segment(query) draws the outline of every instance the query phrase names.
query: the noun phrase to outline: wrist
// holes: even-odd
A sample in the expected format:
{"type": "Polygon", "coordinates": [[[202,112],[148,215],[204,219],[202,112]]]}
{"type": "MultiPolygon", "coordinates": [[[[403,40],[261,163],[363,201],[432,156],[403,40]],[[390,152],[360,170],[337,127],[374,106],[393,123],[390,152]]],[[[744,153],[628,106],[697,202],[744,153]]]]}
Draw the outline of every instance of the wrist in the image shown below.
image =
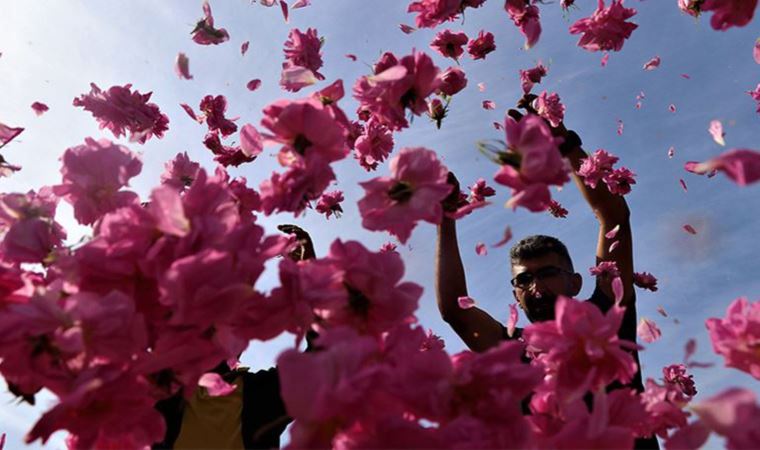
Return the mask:
{"type": "Polygon", "coordinates": [[[578,134],[572,130],[568,130],[566,135],[565,135],[563,143],[559,145],[559,150],[562,156],[567,157],[571,152],[582,147],[582,141],[578,134]]]}

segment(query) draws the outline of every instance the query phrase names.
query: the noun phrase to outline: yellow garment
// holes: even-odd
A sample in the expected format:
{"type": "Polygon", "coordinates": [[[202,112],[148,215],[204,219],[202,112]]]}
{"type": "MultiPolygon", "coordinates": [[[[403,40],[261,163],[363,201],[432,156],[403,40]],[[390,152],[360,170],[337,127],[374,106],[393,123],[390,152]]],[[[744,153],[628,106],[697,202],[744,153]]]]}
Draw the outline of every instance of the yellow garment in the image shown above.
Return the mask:
{"type": "Polygon", "coordinates": [[[228,396],[213,397],[208,394],[205,388],[198,388],[185,406],[179,435],[174,445],[174,450],[197,449],[217,449],[244,450],[241,425],[241,418],[243,403],[242,397],[243,377],[238,377],[233,383],[237,388],[228,396]]]}

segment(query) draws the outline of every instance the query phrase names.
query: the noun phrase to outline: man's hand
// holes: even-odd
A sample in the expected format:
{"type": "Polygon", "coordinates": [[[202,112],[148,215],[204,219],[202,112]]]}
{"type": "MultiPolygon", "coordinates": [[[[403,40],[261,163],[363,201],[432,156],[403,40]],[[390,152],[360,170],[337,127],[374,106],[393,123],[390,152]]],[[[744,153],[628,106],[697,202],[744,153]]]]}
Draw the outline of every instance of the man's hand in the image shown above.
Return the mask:
{"type": "Polygon", "coordinates": [[[283,224],[276,227],[284,233],[295,236],[299,245],[288,254],[290,258],[295,261],[301,261],[309,259],[313,259],[316,257],[312,241],[309,233],[297,226],[292,224],[283,224]]]}

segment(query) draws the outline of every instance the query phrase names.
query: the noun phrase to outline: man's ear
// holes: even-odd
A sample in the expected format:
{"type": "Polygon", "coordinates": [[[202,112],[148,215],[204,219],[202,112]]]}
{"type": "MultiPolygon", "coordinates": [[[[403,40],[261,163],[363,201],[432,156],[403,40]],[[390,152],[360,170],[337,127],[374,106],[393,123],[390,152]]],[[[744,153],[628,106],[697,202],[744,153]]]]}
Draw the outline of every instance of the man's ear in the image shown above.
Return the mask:
{"type": "Polygon", "coordinates": [[[579,273],[575,273],[572,275],[571,282],[571,294],[574,298],[575,297],[579,294],[582,288],[583,283],[583,279],[581,275],[579,273]]]}
{"type": "Polygon", "coordinates": [[[513,297],[521,309],[524,310],[523,304],[520,301],[517,295],[515,290],[513,289],[512,291],[513,297]]]}

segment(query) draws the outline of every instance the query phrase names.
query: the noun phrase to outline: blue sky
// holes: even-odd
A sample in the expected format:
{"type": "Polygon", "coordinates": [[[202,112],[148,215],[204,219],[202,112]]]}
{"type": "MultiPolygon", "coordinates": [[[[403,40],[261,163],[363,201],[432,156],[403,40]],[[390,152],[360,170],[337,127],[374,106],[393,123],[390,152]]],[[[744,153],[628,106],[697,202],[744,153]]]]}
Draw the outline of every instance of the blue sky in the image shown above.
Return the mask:
{"type": "MultiPolygon", "coordinates": [[[[728,147],[759,148],[760,119],[747,92],[760,82],[760,68],[752,59],[752,45],[759,35],[757,24],[723,33],[711,30],[708,16],[697,21],[680,13],[675,1],[627,1],[640,12],[633,19],[639,26],[620,53],[611,54],[607,68],[600,65],[601,54],[582,51],[566,30],[572,22],[594,10],[596,1],[577,0],[578,6],[564,14],[557,3],[541,5],[544,33],[535,49],[522,50],[523,39],[502,8],[502,0],[491,0],[447,27],[474,36],[481,28],[495,33],[497,49],[484,62],[461,58],[470,85],[455,97],[441,131],[424,117],[416,118],[411,128],[396,135],[396,148],[421,145],[435,150],[465,186],[479,177],[491,179],[497,168],[476,151],[477,140],[504,138],[492,126],[520,96],[518,71],[540,60],[549,65],[549,75],[538,88],[558,92],[567,108],[566,124],[580,134],[588,151],[606,148],[639,176],[628,198],[632,216],[636,269],[653,273],[661,280],[658,293],[639,292],[638,315],[655,319],[664,336],[641,353],[645,376],[660,377],[660,367],[682,360],[684,342],[693,337],[699,341],[698,360],[717,362],[716,368],[694,371],[700,398],[734,384],[760,391],[758,381],[735,370],[721,367],[721,359],[712,354],[704,323],[706,317],[722,316],[729,302],[739,296],[760,299],[757,232],[760,221],[760,185],[741,189],[721,176],[709,179],[684,172],[684,161],[706,159],[723,151],[706,132],[710,120],[723,120],[728,147]],[[641,66],[656,54],[662,58],[661,68],[646,73],[641,66]],[[496,111],[482,110],[482,100],[495,100],[496,111]],[[640,90],[646,94],[641,110],[633,108],[640,90]],[[680,227],[688,222],[699,231],[694,237],[680,227]],[[655,310],[662,304],[671,318],[661,318],[655,310]],[[626,124],[622,137],[616,134],[618,118],[626,124]],[[679,177],[688,183],[688,193],[681,190],[679,177]],[[675,146],[675,158],[667,158],[668,147],[675,146]],[[476,89],[479,82],[486,83],[485,93],[476,89]]],[[[313,0],[313,6],[292,12],[290,25],[284,23],[279,10],[240,0],[211,2],[217,25],[228,29],[232,40],[219,46],[203,47],[192,43],[189,34],[201,13],[200,2],[136,0],[128,3],[41,0],[36,2],[3,1],[0,22],[0,123],[27,128],[17,141],[3,149],[3,156],[25,169],[11,178],[0,179],[1,192],[24,191],[60,181],[58,158],[66,148],[82,143],[86,136],[114,138],[98,129],[93,117],[70,104],[94,82],[102,88],[131,82],[140,92],[153,91],[153,99],[171,119],[165,139],[152,139],[145,146],[127,145],[143,154],[144,170],[131,185],[144,198],[158,182],[164,162],[183,150],[211,171],[215,165],[201,142],[205,130],[186,116],[178,103],[196,105],[205,94],[225,94],[229,100],[228,115],[258,125],[263,107],[279,98],[296,98],[278,88],[283,43],[290,28],[316,27],[324,38],[325,84],[342,77],[349,93],[354,80],[369,71],[369,66],[385,49],[406,55],[414,48],[430,53],[431,29],[404,35],[397,24],[413,22],[413,16],[405,12],[408,1],[313,0]],[[187,53],[194,80],[178,80],[172,67],[177,52],[187,53]],[[38,119],[29,107],[36,100],[50,105],[50,111],[38,119]],[[244,86],[251,78],[262,78],[262,88],[252,94],[244,86]],[[240,43],[250,41],[249,53],[241,58],[240,43]],[[358,55],[357,63],[344,57],[346,52],[358,55]]],[[[598,227],[591,212],[571,184],[554,196],[571,212],[566,219],[502,208],[509,191],[500,188],[494,204],[458,222],[460,242],[471,296],[495,317],[505,321],[511,300],[507,248],[491,249],[486,257],[474,254],[476,242],[495,243],[509,224],[517,238],[536,233],[555,235],[566,243],[586,283],[581,297],[590,295],[593,282],[586,271],[593,263],[598,227]]],[[[345,191],[344,217],[327,221],[312,211],[297,219],[286,214],[260,219],[271,233],[279,223],[297,223],[311,232],[319,255],[324,255],[333,239],[358,239],[372,249],[391,239],[387,234],[362,230],[356,202],[363,194],[356,182],[387,174],[387,164],[368,174],[351,158],[336,164],[339,188],[345,191]]],[[[418,314],[421,323],[443,337],[451,353],[464,349],[463,344],[439,317],[433,292],[435,227],[421,223],[402,251],[409,279],[426,287],[418,314]]],[[[43,408],[13,405],[10,394],[0,394],[0,431],[9,432],[8,449],[22,448],[21,439],[43,408]]],[[[268,367],[293,338],[285,336],[271,342],[253,344],[243,361],[254,368],[268,367]]],[[[274,146],[253,163],[230,171],[256,186],[277,168],[274,146]]],[[[90,231],[74,223],[70,207],[62,202],[58,215],[73,241],[90,231]]],[[[276,271],[269,270],[256,287],[266,291],[277,285],[276,271]]],[[[356,102],[348,97],[340,103],[347,112],[355,111],[356,102]]],[[[63,433],[57,433],[50,446],[61,449],[63,433]]],[[[440,68],[449,66],[449,60],[433,55],[440,68]]],[[[42,407],[53,399],[42,397],[42,407]]]]}

